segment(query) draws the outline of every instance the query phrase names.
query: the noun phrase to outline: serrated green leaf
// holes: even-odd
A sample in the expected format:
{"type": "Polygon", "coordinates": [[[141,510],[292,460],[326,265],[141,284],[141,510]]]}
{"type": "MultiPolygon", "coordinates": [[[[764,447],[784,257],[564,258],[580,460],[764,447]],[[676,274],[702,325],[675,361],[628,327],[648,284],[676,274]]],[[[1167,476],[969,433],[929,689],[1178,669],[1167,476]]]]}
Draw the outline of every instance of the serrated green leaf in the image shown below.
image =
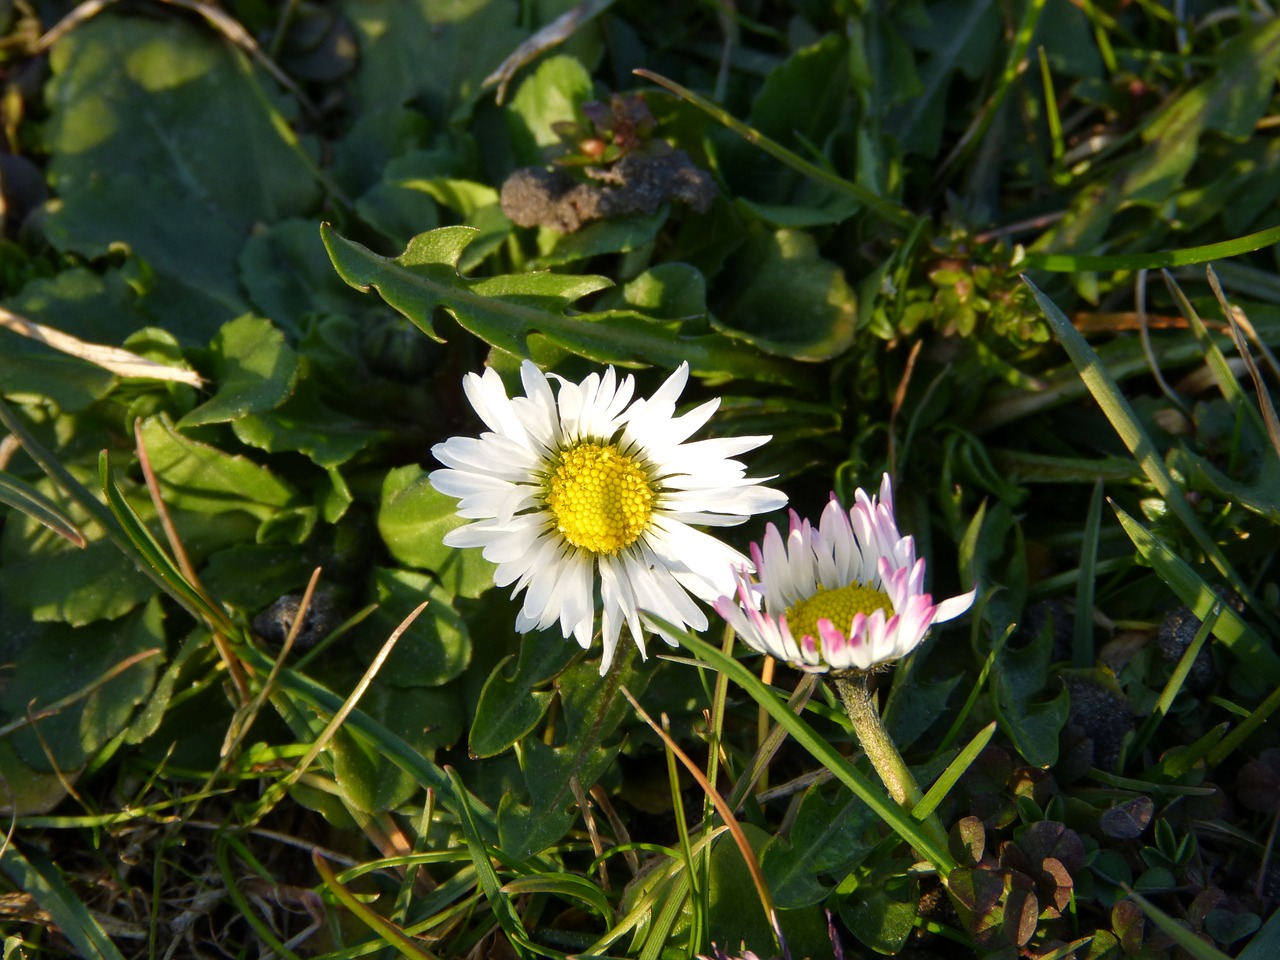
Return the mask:
{"type": "Polygon", "coordinates": [[[464,227],[445,227],[415,237],[401,256],[390,260],[338,235],[325,223],[321,232],[337,271],[349,284],[363,290],[375,287],[383,298],[429,335],[439,340],[432,319],[433,311],[442,307],[466,329],[510,355],[529,356],[528,338],[537,333],[561,348],[599,362],[631,366],[650,363],[672,368],[687,360],[694,372],[801,385],[808,381],[799,365],[767,356],[721,335],[684,336],[669,324],[659,324],[628,310],[566,315],[565,310],[577,299],[611,285],[607,278],[539,273],[497,276],[472,281],[457,274],[457,263],[477,231],[464,227]]]}

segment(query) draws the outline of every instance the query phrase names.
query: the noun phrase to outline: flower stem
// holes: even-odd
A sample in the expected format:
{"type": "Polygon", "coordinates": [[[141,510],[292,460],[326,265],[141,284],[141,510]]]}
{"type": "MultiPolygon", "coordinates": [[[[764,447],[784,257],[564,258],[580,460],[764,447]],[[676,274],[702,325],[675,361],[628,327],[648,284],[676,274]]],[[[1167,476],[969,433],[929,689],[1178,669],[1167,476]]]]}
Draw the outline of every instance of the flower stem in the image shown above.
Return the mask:
{"type": "MultiPolygon", "coordinates": [[[[869,674],[833,677],[834,682],[861,746],[891,797],[910,814],[923,798],[923,793],[884,727],[872,693],[868,686],[869,674]]],[[[946,832],[936,814],[931,814],[922,821],[924,826],[945,845],[947,841],[946,832]]]]}

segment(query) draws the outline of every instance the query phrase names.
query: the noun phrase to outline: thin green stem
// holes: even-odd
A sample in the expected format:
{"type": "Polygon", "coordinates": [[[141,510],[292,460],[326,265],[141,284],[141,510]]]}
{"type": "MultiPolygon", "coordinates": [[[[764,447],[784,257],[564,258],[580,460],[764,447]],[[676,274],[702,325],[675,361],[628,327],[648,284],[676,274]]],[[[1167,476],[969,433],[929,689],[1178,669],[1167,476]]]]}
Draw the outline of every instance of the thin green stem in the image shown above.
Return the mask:
{"type": "MultiPolygon", "coordinates": [[[[834,684],[864,752],[892,798],[910,814],[923,801],[923,793],[884,726],[868,683],[869,674],[862,674],[833,677],[834,684]]],[[[923,825],[945,846],[947,842],[946,832],[935,813],[923,818],[923,825]]]]}

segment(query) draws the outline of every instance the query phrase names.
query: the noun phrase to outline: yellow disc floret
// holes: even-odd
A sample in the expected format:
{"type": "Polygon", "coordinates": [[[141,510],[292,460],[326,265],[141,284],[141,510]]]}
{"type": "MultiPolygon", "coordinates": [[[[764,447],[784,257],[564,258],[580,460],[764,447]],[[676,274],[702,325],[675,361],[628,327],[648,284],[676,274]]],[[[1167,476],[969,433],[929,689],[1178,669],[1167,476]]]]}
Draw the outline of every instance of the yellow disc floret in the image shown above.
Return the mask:
{"type": "Polygon", "coordinates": [[[558,529],[571,544],[596,554],[615,554],[635,541],[650,523],[655,497],[654,490],[644,470],[631,458],[620,453],[615,445],[582,442],[563,452],[556,460],[547,495],[547,502],[556,520],[558,529]]]}
{"type": "Polygon", "coordinates": [[[820,589],[814,595],[799,602],[785,611],[788,626],[793,637],[798,641],[807,634],[819,640],[818,619],[828,618],[837,629],[847,632],[855,615],[860,612],[869,617],[876,609],[883,609],[887,617],[893,614],[893,605],[888,595],[866,584],[855,582],[846,586],[834,589],[820,589]]]}

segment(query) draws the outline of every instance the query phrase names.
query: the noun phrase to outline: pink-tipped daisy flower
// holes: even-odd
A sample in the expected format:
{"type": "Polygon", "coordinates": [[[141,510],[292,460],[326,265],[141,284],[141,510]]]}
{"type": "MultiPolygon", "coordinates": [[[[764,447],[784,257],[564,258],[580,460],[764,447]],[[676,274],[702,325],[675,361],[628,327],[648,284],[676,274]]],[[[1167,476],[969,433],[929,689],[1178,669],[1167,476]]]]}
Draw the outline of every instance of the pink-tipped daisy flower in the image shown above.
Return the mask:
{"type": "Polygon", "coordinates": [[[769,523],[762,546],[751,545],[756,577],[745,567],[738,567],[736,598],[722,595],[714,607],[750,647],[809,672],[865,672],[903,657],[919,645],[933,624],[950,620],[969,609],[977,590],[936,603],[924,590],[925,560],[916,558],[913,537],[900,535],[894,515],[891,480],[885,474],[878,499],[858,488],[854,506],[847,511],[833,498],[822,513],[817,529],[792,512],[790,531],[785,541],[775,525],[769,523]]]}
{"type": "Polygon", "coordinates": [[[604,650],[602,675],[612,662],[623,622],[644,655],[645,611],[681,628],[706,629],[708,619],[690,595],[709,602],[734,589],[734,570],[750,562],[739,552],[693,526],[729,526],[786,504],[786,496],[749,478],[735,456],[760,446],[770,438],[755,436],[686,441],[711,418],[720,401],[711,400],[677,416],[676,403],[688,380],[688,364],[682,364],[650,397],[633,399],[634,378],[617,376],[611,367],[578,383],[554,376],[558,390],[534,363],[525,360],[520,370],[525,396],[510,397],[493,369],[464,377],[464,392],[489,431],[477,438],[455,437],[431,448],[444,467],[429,474],[435,489],[459,500],[458,515],[474,521],[447,533],[443,542],[452,547],[482,547],[485,558],[496,564],[495,583],[525,594],[515,627],[522,633],[559,624],[562,634],[589,648],[600,608],[604,650]]]}

